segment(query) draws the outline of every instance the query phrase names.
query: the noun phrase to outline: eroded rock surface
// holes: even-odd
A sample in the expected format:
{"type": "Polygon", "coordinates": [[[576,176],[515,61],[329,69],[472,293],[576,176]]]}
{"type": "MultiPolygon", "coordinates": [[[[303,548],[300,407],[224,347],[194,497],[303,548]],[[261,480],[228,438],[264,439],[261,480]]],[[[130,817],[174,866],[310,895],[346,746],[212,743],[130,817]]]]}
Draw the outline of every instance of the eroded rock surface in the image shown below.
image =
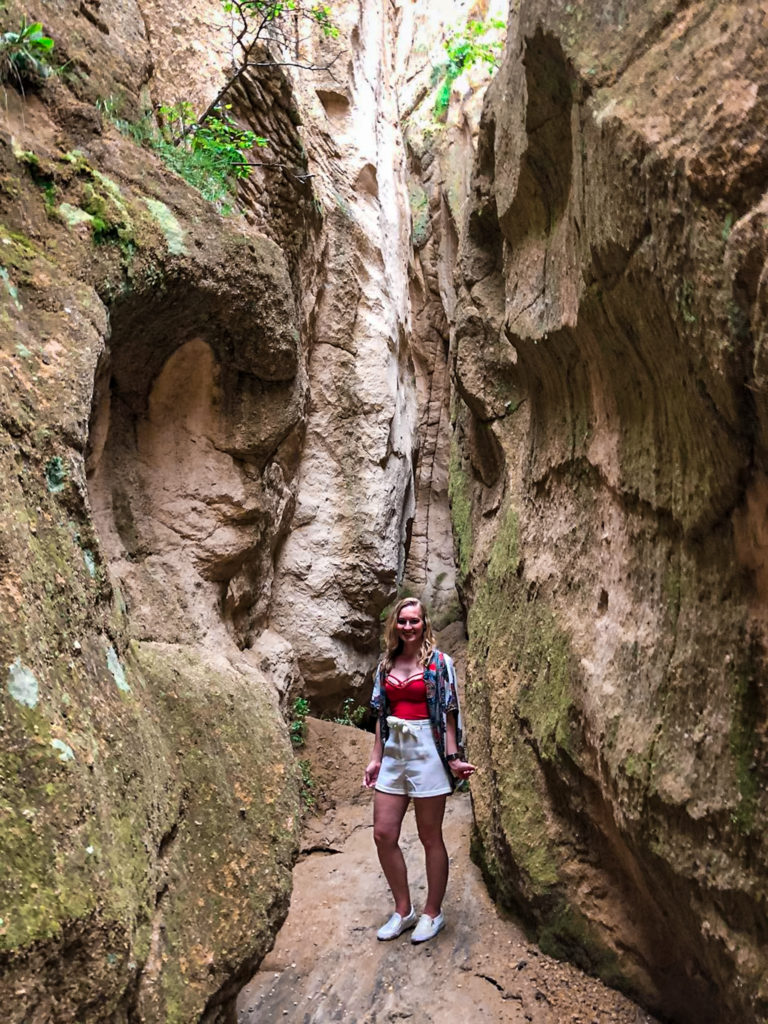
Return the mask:
{"type": "MultiPolygon", "coordinates": [[[[233,114],[271,143],[238,196],[243,215],[224,220],[147,148],[131,142],[160,106],[185,100],[202,110],[233,71],[230,20],[218,0],[198,0],[182,9],[148,0],[139,4],[7,4],[7,28],[28,17],[42,20],[70,74],[22,97],[9,88],[0,143],[2,164],[3,422],[7,490],[3,515],[3,707],[7,754],[3,767],[5,896],[0,927],[3,1003],[12,1005],[11,1020],[212,1020],[221,1016],[243,976],[264,953],[285,910],[296,834],[297,776],[280,707],[291,693],[307,692],[318,706],[336,704],[370,675],[381,611],[402,581],[415,500],[414,467],[419,420],[432,424],[429,445],[445,452],[447,381],[443,324],[438,401],[430,403],[416,377],[409,309],[410,212],[396,88],[407,54],[397,48],[396,20],[373,3],[334,9],[338,40],[312,30],[297,44],[299,60],[333,68],[314,78],[271,66],[243,75],[230,95],[233,114]]],[[[439,539],[443,601],[455,615],[443,456],[431,536],[439,539]]]]}
{"type": "Polygon", "coordinates": [[[544,5],[533,1],[517,5],[511,17],[506,60],[485,105],[471,208],[459,255],[460,283],[455,322],[455,374],[461,403],[450,479],[470,638],[468,696],[472,757],[484,767],[486,785],[475,787],[476,853],[498,898],[525,911],[546,950],[573,956],[677,1021],[762,1021],[768,1007],[765,917],[766,880],[765,499],[765,382],[762,369],[766,240],[763,222],[766,25],[758,8],[731,4],[544,5]]]}
{"type": "Polygon", "coordinates": [[[407,300],[408,210],[404,184],[404,151],[397,123],[395,84],[392,69],[393,27],[374,2],[338,9],[342,53],[330,72],[296,83],[304,102],[310,169],[324,217],[324,228],[316,247],[307,254],[304,300],[313,340],[308,362],[310,399],[292,530],[279,554],[270,619],[271,628],[288,639],[295,650],[306,690],[317,707],[337,706],[345,694],[361,686],[371,673],[371,650],[376,647],[379,615],[401,579],[406,524],[413,514],[412,454],[415,443],[415,401],[413,375],[406,338],[409,326],[407,300]]]}
{"type": "Polygon", "coordinates": [[[197,192],[100,119],[92,91],[121,86],[120,38],[129,69],[152,62],[141,19],[127,8],[115,14],[105,51],[91,37],[99,26],[52,13],[48,26],[65,52],[78,53],[81,42],[97,66],[80,100],[57,81],[39,98],[8,90],[0,139],[2,339],[2,672],[0,1004],[8,1021],[214,1021],[266,951],[287,908],[298,823],[298,786],[294,758],[278,703],[285,677],[269,678],[269,664],[243,650],[265,621],[274,555],[291,512],[306,385],[299,316],[284,251],[241,221],[224,221],[197,192]]]}
{"type": "Polygon", "coordinates": [[[454,617],[457,573],[471,633],[467,698],[471,756],[483,767],[474,784],[475,851],[498,898],[525,911],[546,950],[570,956],[676,1021],[756,1021],[766,1014],[765,852],[766,388],[765,18],[754,4],[513,4],[506,59],[477,129],[484,73],[459,76],[443,121],[434,117],[432,65],[441,30],[477,11],[467,3],[338,4],[336,39],[311,30],[295,45],[299,60],[328,68],[310,77],[284,66],[243,74],[231,94],[233,116],[271,141],[239,195],[243,214],[225,220],[153,155],[116,131],[95,102],[129,121],[184,98],[201,110],[232,72],[232,37],[219,1],[28,4],[9,2],[2,27],[39,16],[70,73],[36,95],[7,90],[0,133],[3,525],[2,545],[3,879],[0,1000],[15,1021],[217,1020],[285,915],[296,836],[298,781],[279,704],[306,692],[319,710],[364,691],[377,648],[378,617],[401,585],[426,593],[445,622],[454,617]],[[448,493],[458,548],[455,568],[448,533],[448,493]]]}

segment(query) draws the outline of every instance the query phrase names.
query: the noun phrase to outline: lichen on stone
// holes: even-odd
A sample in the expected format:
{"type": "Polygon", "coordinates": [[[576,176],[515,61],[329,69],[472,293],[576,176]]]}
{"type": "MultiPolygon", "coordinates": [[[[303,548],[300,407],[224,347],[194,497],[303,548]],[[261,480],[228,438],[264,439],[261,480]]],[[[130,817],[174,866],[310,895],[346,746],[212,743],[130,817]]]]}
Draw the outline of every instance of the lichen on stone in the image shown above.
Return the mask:
{"type": "Polygon", "coordinates": [[[143,197],[144,202],[163,232],[170,252],[175,255],[183,255],[187,253],[187,249],[185,241],[185,233],[178,219],[165,203],[159,200],[148,197],[143,197]]]}
{"type": "Polygon", "coordinates": [[[51,745],[59,754],[59,759],[63,762],[73,761],[76,758],[74,752],[70,746],[60,739],[56,738],[51,740],[51,745]]]}
{"type": "Polygon", "coordinates": [[[12,281],[9,272],[5,266],[0,265],[0,278],[11,300],[14,304],[17,310],[22,310],[22,305],[19,299],[18,289],[12,281]]]}
{"type": "Polygon", "coordinates": [[[57,211],[69,227],[75,227],[81,224],[91,224],[93,220],[93,216],[85,210],[75,206],[67,202],[61,202],[57,208],[57,211]]]}
{"type": "Polygon", "coordinates": [[[126,693],[131,693],[131,688],[126,679],[125,671],[113,646],[107,647],[106,658],[107,666],[119,690],[126,693]]]}
{"type": "Polygon", "coordinates": [[[66,485],[67,479],[67,467],[62,457],[57,455],[50,458],[45,466],[45,477],[48,490],[53,494],[57,494],[63,491],[66,485]]]}
{"type": "Polygon", "coordinates": [[[10,695],[19,703],[31,708],[36,707],[39,699],[39,684],[33,672],[23,665],[19,657],[8,667],[7,688],[10,695]]]}

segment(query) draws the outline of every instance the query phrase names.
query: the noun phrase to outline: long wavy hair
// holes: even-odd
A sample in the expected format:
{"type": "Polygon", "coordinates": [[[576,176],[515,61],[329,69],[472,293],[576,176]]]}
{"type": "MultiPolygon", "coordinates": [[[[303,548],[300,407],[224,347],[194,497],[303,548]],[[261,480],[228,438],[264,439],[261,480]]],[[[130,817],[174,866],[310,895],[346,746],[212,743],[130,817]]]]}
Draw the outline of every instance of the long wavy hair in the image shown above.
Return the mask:
{"type": "Polygon", "coordinates": [[[416,605],[420,610],[423,626],[422,642],[419,654],[419,661],[425,668],[435,647],[435,640],[432,626],[428,611],[424,604],[417,598],[410,597],[399,600],[390,612],[387,618],[384,631],[384,653],[381,659],[381,664],[385,674],[390,672],[394,661],[402,651],[403,645],[401,638],[397,635],[397,620],[402,610],[416,605]]]}

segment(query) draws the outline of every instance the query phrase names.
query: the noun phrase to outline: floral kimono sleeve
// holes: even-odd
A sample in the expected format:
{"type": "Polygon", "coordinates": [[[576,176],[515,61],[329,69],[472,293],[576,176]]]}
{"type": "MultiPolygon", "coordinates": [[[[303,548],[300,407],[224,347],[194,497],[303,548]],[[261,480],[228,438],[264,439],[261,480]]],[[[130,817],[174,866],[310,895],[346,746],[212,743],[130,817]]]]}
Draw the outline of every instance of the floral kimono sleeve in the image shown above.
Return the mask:
{"type": "Polygon", "coordinates": [[[383,676],[381,664],[379,664],[376,670],[372,695],[370,703],[371,709],[378,715],[383,711],[385,702],[385,695],[383,683],[383,676]]]}
{"type": "Polygon", "coordinates": [[[448,655],[443,655],[445,668],[444,712],[453,711],[458,715],[459,711],[458,694],[458,686],[456,673],[453,661],[448,655]]]}
{"type": "Polygon", "coordinates": [[[377,667],[374,679],[374,683],[370,706],[376,715],[379,726],[380,737],[385,743],[389,734],[389,730],[387,721],[388,705],[384,683],[384,674],[380,663],[377,667]]]}

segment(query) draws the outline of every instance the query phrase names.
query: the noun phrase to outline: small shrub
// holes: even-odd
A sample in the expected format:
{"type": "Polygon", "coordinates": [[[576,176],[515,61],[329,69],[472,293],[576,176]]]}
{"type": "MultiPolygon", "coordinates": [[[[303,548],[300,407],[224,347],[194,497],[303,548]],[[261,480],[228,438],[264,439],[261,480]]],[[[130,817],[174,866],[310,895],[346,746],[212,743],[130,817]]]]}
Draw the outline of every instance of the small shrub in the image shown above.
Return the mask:
{"type": "Polygon", "coordinates": [[[250,173],[250,165],[246,159],[246,153],[255,147],[264,148],[269,144],[267,139],[239,126],[230,115],[231,104],[217,106],[202,122],[198,122],[191,104],[185,100],[174,105],[160,107],[159,113],[166,127],[167,141],[187,156],[196,155],[201,165],[209,168],[209,172],[225,182],[229,180],[246,178],[250,173]]]}
{"type": "MultiPolygon", "coordinates": [[[[246,24],[250,16],[262,25],[278,23],[284,16],[290,15],[299,16],[316,23],[327,38],[337,38],[339,31],[332,21],[331,10],[327,5],[319,4],[310,5],[297,0],[223,0],[222,6],[226,13],[237,13],[246,24]]],[[[264,28],[259,28],[256,35],[260,35],[264,28]]]]}
{"type": "Polygon", "coordinates": [[[111,95],[98,101],[98,107],[122,134],[157,153],[169,167],[195,188],[223,214],[231,213],[237,180],[248,177],[251,167],[247,155],[250,149],[267,147],[268,139],[240,127],[229,114],[230,105],[220,106],[201,122],[196,122],[192,105],[186,101],[161,107],[158,112],[164,125],[160,128],[149,111],[137,121],[128,121],[120,117],[121,100],[111,95]]]}
{"type": "Polygon", "coordinates": [[[503,38],[501,34],[506,27],[504,21],[497,19],[491,19],[486,22],[469,19],[464,28],[450,33],[444,44],[447,60],[432,71],[432,87],[441,82],[434,104],[433,112],[436,119],[440,120],[444,118],[449,106],[452,85],[462,72],[479,62],[485,63],[491,70],[495,70],[498,66],[503,47],[503,38]]]}
{"type": "Polygon", "coordinates": [[[43,33],[42,23],[36,22],[30,24],[23,23],[18,30],[5,32],[0,37],[0,81],[16,84],[23,89],[24,86],[38,86],[54,72],[48,60],[54,47],[54,40],[43,33]]]}
{"type": "Polygon", "coordinates": [[[352,697],[344,698],[340,715],[332,720],[338,724],[358,727],[362,724],[367,712],[366,706],[357,704],[352,697]]]}
{"type": "Polygon", "coordinates": [[[291,716],[289,726],[289,731],[291,742],[294,747],[299,747],[303,746],[306,738],[306,718],[309,712],[309,702],[304,698],[297,698],[294,702],[291,709],[291,716]]]}

